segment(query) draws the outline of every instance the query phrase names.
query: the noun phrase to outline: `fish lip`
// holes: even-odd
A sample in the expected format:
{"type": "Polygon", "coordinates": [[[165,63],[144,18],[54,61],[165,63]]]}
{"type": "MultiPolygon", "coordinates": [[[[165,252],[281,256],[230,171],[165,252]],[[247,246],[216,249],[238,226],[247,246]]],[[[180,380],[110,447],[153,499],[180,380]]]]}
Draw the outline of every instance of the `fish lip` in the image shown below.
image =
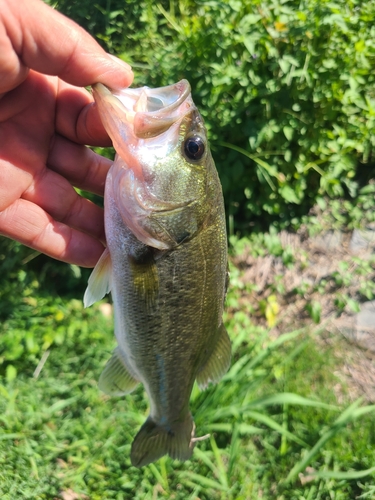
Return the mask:
{"type": "Polygon", "coordinates": [[[162,87],[154,88],[150,88],[146,86],[138,88],[128,88],[119,90],[111,89],[100,83],[97,83],[92,86],[94,93],[97,93],[102,99],[111,96],[116,97],[122,104],[128,112],[135,111],[129,104],[133,100],[135,105],[142,93],[146,93],[147,97],[158,99],[162,102],[164,101],[167,103],[159,109],[154,111],[150,110],[142,111],[149,113],[156,113],[160,110],[168,112],[172,111],[175,109],[187,98],[191,91],[189,83],[185,78],[177,83],[162,87]]]}
{"type": "Polygon", "coordinates": [[[190,83],[184,79],[176,83],[165,87],[153,88],[143,87],[135,89],[112,90],[100,83],[93,84],[93,94],[96,102],[100,105],[109,104],[114,112],[120,116],[122,115],[122,119],[132,125],[132,131],[135,137],[144,139],[156,137],[169,129],[177,120],[180,121],[191,109],[194,105],[191,98],[189,99],[191,92],[190,83]],[[159,101],[160,105],[156,105],[155,101],[159,101]]]}

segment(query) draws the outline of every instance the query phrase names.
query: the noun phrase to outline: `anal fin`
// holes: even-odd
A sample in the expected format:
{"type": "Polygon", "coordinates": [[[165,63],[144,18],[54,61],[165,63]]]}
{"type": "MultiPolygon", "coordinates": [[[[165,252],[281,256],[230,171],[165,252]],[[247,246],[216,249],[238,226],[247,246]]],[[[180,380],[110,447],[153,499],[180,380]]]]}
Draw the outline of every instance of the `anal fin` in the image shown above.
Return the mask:
{"type": "Polygon", "coordinates": [[[222,378],[229,368],[231,359],[231,345],[229,336],[223,323],[219,328],[219,335],[217,343],[213,351],[207,361],[201,368],[196,378],[199,388],[203,390],[208,386],[210,382],[215,384],[222,378]]]}
{"type": "Polygon", "coordinates": [[[128,394],[134,390],[139,381],[130,373],[125,364],[120,348],[118,346],[114,351],[111,357],[105,366],[98,383],[100,389],[106,394],[112,396],[120,396],[128,394]]]}

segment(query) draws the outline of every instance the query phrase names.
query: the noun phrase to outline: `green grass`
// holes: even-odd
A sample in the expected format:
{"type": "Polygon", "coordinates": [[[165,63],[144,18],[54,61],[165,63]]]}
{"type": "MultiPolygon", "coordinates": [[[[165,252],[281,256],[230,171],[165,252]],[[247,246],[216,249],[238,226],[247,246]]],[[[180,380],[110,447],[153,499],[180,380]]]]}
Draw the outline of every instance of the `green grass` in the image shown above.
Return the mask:
{"type": "MultiPolygon", "coordinates": [[[[338,407],[333,389],[339,383],[345,399],[345,386],[334,374],[336,363],[334,355],[314,341],[314,333],[305,330],[289,332],[276,339],[271,338],[268,331],[253,325],[244,311],[228,314],[226,320],[234,351],[232,367],[221,383],[202,393],[195,387],[191,400],[198,435],[211,434],[209,439],[198,444],[190,461],[182,463],[164,457],[156,463],[139,470],[130,465],[129,454],[132,440],[147,414],[148,406],[142,387],[126,398],[108,398],[98,391],[97,382],[100,372],[114,345],[111,321],[103,317],[98,308],[85,311],[77,300],[64,301],[60,300],[60,306],[69,327],[62,341],[49,346],[50,353],[38,377],[32,377],[38,363],[26,348],[23,355],[11,363],[16,373],[4,368],[0,386],[0,493],[3,500],[61,498],[69,489],[91,500],[114,499],[249,499],[339,499],[370,498],[374,492],[375,434],[372,406],[361,406],[360,401],[338,407]],[[299,474],[304,474],[315,479],[301,481],[299,474]]],[[[40,323],[40,339],[46,338],[47,330],[56,331],[65,319],[55,314],[54,318],[40,323]]]]}

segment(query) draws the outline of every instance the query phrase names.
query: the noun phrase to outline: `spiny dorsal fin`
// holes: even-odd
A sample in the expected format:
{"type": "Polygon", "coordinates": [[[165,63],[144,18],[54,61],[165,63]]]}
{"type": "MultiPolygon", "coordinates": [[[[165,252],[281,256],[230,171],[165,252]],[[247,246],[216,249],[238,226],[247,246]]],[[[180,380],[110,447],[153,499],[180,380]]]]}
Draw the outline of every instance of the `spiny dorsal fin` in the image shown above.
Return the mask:
{"type": "Polygon", "coordinates": [[[84,307],[88,307],[97,301],[102,299],[111,289],[111,258],[108,249],[106,248],[101,256],[89,278],[88,282],[88,286],[85,292],[83,301],[84,303],[84,307]]]}
{"type": "Polygon", "coordinates": [[[215,384],[220,380],[227,371],[230,365],[231,357],[231,345],[229,337],[224,325],[222,323],[219,329],[220,331],[218,340],[214,350],[207,361],[202,367],[198,373],[196,380],[200,389],[205,389],[210,382],[215,384]]]}
{"type": "Polygon", "coordinates": [[[114,351],[110,359],[107,363],[99,379],[99,388],[106,394],[112,396],[120,396],[131,393],[138,383],[134,376],[130,374],[128,369],[125,364],[124,358],[119,347],[117,347],[114,351]]]}

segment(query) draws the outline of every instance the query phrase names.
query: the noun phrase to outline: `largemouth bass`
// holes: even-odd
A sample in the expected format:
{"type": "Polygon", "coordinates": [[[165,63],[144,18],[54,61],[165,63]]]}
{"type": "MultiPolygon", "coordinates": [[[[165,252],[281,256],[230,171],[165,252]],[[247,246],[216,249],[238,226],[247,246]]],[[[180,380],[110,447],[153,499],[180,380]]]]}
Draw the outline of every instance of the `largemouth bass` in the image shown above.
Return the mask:
{"type": "Polygon", "coordinates": [[[227,283],[227,244],[222,190],[208,144],[204,123],[192,99],[189,83],[183,80],[173,85],[157,89],[127,89],[113,93],[101,84],[93,85],[93,93],[103,124],[111,138],[117,154],[106,180],[104,204],[107,247],[90,277],[84,300],[87,307],[110,291],[113,298],[117,347],[100,377],[99,386],[106,394],[118,396],[130,393],[139,382],[143,384],[150,401],[150,415],[135,438],[131,451],[131,463],[138,467],[151,463],[167,453],[174,459],[186,460],[191,456],[195,442],[195,426],[189,408],[189,399],[195,379],[201,389],[219,381],[228,369],[230,362],[230,342],[222,320],[223,307],[227,283]]]}

